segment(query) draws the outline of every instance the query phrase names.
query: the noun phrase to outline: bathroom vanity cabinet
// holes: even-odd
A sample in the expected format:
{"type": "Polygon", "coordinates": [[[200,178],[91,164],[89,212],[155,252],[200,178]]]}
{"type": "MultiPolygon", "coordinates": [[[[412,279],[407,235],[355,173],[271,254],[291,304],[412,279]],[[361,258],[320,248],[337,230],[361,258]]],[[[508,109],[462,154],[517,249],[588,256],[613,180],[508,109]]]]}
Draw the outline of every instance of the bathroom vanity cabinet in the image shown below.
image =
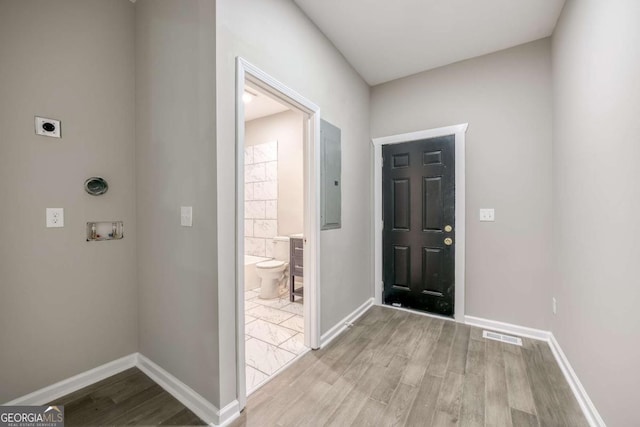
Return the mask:
{"type": "Polygon", "coordinates": [[[303,255],[304,249],[303,242],[303,238],[290,238],[290,301],[294,302],[296,295],[302,297],[303,295],[303,286],[296,288],[295,284],[296,278],[303,278],[303,255]]]}

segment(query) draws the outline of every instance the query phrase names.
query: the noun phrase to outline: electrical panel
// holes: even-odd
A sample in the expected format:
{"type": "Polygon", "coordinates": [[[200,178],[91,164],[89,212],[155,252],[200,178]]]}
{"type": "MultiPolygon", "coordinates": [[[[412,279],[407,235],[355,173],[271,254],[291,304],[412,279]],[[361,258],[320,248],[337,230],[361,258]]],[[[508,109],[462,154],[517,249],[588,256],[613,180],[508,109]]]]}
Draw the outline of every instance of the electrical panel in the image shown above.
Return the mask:
{"type": "Polygon", "coordinates": [[[321,229],[325,230],[341,228],[341,130],[335,126],[321,119],[320,131],[321,153],[321,229]]]}

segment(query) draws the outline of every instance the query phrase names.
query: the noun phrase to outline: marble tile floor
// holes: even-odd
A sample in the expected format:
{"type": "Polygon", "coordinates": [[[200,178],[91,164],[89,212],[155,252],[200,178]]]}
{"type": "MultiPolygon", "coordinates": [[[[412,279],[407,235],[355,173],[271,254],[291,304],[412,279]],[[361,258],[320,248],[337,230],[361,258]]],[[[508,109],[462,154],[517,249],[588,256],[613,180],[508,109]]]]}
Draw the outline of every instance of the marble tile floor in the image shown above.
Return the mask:
{"type": "Polygon", "coordinates": [[[246,385],[248,394],[253,391],[271,376],[296,357],[308,349],[304,344],[304,331],[303,304],[297,301],[293,303],[289,301],[288,293],[284,292],[277,298],[265,300],[259,298],[259,289],[245,292],[245,343],[246,365],[246,385]]]}

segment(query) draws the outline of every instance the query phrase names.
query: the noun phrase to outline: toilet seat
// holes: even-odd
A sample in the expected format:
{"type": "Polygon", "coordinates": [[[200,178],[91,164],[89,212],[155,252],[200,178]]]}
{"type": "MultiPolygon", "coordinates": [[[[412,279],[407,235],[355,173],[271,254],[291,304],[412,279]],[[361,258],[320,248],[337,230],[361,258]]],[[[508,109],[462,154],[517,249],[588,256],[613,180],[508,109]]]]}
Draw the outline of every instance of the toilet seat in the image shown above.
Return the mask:
{"type": "Polygon", "coordinates": [[[256,264],[256,268],[263,269],[268,269],[277,268],[281,267],[285,265],[285,261],[272,260],[268,260],[270,261],[264,261],[256,264]]]}

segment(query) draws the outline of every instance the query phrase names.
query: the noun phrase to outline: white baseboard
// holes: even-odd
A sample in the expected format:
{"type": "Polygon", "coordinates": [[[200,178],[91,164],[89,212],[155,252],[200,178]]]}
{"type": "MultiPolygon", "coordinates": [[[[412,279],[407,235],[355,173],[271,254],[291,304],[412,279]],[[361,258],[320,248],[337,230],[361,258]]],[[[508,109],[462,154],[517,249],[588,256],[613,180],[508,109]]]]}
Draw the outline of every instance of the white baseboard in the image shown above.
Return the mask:
{"type": "Polygon", "coordinates": [[[224,426],[228,424],[240,415],[238,401],[235,400],[220,410],[192,389],[146,357],[138,353],[132,354],[97,367],[8,402],[3,405],[42,405],[107,378],[130,368],[137,367],[165,390],[172,395],[195,414],[208,424],[212,426],[224,426]]]}
{"type": "Polygon", "coordinates": [[[226,426],[232,421],[240,415],[239,404],[237,399],[230,403],[220,410],[214,405],[188,386],[158,365],[143,355],[138,353],[137,356],[137,367],[159,385],[210,426],[226,426]]]}
{"type": "Polygon", "coordinates": [[[218,426],[222,427],[227,426],[237,418],[240,416],[240,409],[238,400],[234,400],[223,408],[218,411],[218,426]]]}
{"type": "Polygon", "coordinates": [[[547,331],[507,323],[491,320],[470,316],[465,316],[465,324],[495,331],[543,341],[549,341],[551,333],[547,331]]]}
{"type": "Polygon", "coordinates": [[[552,332],[496,321],[470,316],[465,316],[465,323],[469,325],[509,334],[544,341],[548,343],[553,354],[564,375],[590,426],[595,427],[607,427],[594,405],[569,362],[552,332]]]}
{"type": "Polygon", "coordinates": [[[4,404],[5,405],[43,405],[54,400],[97,382],[119,373],[136,365],[136,354],[132,354],[121,358],[76,375],[18,398],[4,404]]]}
{"type": "MultiPolygon", "coordinates": [[[[204,421],[211,426],[226,426],[240,416],[239,403],[236,399],[220,410],[192,389],[146,357],[138,353],[134,353],[69,378],[8,402],[3,405],[41,405],[71,393],[133,367],[137,367],[204,421]]],[[[515,335],[548,342],[552,352],[575,396],[590,426],[595,427],[607,427],[591,400],[557,341],[551,332],[465,315],[465,323],[469,325],[515,335]]],[[[365,313],[373,304],[374,299],[371,298],[321,336],[321,347],[325,346],[343,332],[352,323],[365,313]]]]}
{"type": "Polygon", "coordinates": [[[324,347],[343,332],[351,324],[360,317],[372,306],[374,302],[374,298],[370,298],[364,303],[359,307],[335,325],[325,333],[321,337],[321,348],[324,347]]]}
{"type": "Polygon", "coordinates": [[[210,426],[226,425],[233,419],[239,415],[239,405],[237,401],[231,403],[220,410],[214,405],[188,386],[158,365],[153,362],[142,354],[137,354],[137,367],[159,385],[210,426]]]}
{"type": "Polygon", "coordinates": [[[555,358],[572,390],[590,426],[595,427],[606,427],[606,425],[587,393],[569,362],[566,356],[562,350],[554,335],[550,333],[549,345],[555,358]]]}

